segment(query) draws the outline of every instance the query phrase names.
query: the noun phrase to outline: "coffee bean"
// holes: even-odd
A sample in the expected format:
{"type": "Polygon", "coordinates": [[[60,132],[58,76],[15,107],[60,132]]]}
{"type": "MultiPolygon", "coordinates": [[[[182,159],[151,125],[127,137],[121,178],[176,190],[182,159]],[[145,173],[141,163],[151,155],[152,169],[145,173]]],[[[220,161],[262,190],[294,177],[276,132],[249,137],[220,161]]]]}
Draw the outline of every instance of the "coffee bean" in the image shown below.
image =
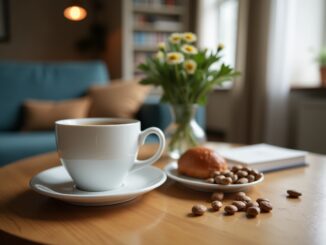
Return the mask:
{"type": "Polygon", "coordinates": [[[256,176],[260,173],[256,170],[252,170],[248,173],[255,176],[256,176]]]}
{"type": "Polygon", "coordinates": [[[246,207],[246,203],[241,201],[233,201],[232,204],[233,205],[237,207],[238,211],[244,211],[246,207]]]}
{"type": "Polygon", "coordinates": [[[246,211],[247,217],[249,218],[253,218],[257,216],[260,212],[260,208],[255,206],[251,207],[249,207],[246,211]]]}
{"type": "Polygon", "coordinates": [[[268,201],[261,201],[259,204],[259,206],[262,212],[270,212],[273,208],[272,204],[268,201]]]}
{"type": "Polygon", "coordinates": [[[252,200],[249,196],[245,196],[245,198],[244,196],[242,201],[246,203],[248,203],[252,201],[252,200]]]}
{"type": "Polygon", "coordinates": [[[270,202],[268,199],[264,198],[257,198],[256,201],[258,204],[263,201],[270,202]]]}
{"type": "Polygon", "coordinates": [[[240,165],[235,165],[237,166],[233,166],[231,170],[231,171],[235,173],[242,169],[243,167],[240,165]]]}
{"type": "Polygon", "coordinates": [[[259,207],[259,204],[256,202],[250,201],[246,203],[246,210],[251,207],[259,207]]]}
{"type": "Polygon", "coordinates": [[[223,204],[222,203],[222,202],[215,200],[217,201],[213,201],[211,204],[212,209],[215,211],[219,211],[223,204]]]}
{"type": "Polygon", "coordinates": [[[302,194],[302,193],[299,192],[294,190],[287,190],[288,196],[290,198],[297,198],[303,195],[302,194]]]}
{"type": "Polygon", "coordinates": [[[246,193],[244,192],[238,192],[234,194],[234,200],[239,200],[238,197],[243,198],[241,197],[246,196],[246,193]]]}
{"type": "Polygon", "coordinates": [[[207,183],[214,184],[215,182],[214,178],[209,178],[205,180],[207,183]]]}
{"type": "Polygon", "coordinates": [[[248,174],[248,178],[247,176],[249,183],[256,181],[255,180],[255,176],[250,174],[249,176],[248,174]]]}
{"type": "Polygon", "coordinates": [[[200,216],[204,214],[207,210],[207,209],[204,205],[198,204],[196,205],[195,205],[192,207],[192,211],[193,215],[198,216],[200,216]]]}
{"type": "Polygon", "coordinates": [[[221,180],[220,184],[224,185],[228,185],[232,183],[232,178],[230,177],[225,177],[225,178],[221,180]]]}
{"type": "Polygon", "coordinates": [[[218,175],[220,176],[216,176],[215,179],[214,178],[216,184],[221,184],[222,180],[226,177],[222,175],[218,175]]]}
{"type": "Polygon", "coordinates": [[[231,179],[234,175],[234,173],[233,172],[229,172],[223,175],[226,177],[231,177],[231,179]]]}
{"type": "Polygon", "coordinates": [[[231,177],[232,179],[232,183],[237,183],[235,182],[239,179],[238,178],[237,174],[235,174],[231,177]]]}
{"type": "Polygon", "coordinates": [[[236,184],[247,184],[248,183],[248,179],[243,177],[239,179],[236,181],[236,184]]]}
{"type": "Polygon", "coordinates": [[[243,167],[243,169],[242,170],[247,172],[251,172],[253,170],[251,168],[247,167],[243,167]]]}
{"type": "Polygon", "coordinates": [[[241,170],[237,172],[238,177],[240,178],[248,176],[248,172],[246,171],[241,170]]]}
{"type": "Polygon", "coordinates": [[[242,196],[244,197],[239,197],[237,201],[241,201],[246,203],[251,202],[251,198],[247,196],[242,196]]]}
{"type": "Polygon", "coordinates": [[[237,207],[233,205],[228,205],[226,206],[225,206],[224,210],[227,215],[232,215],[236,212],[238,211],[237,207]]]}
{"type": "Polygon", "coordinates": [[[226,171],[222,171],[221,174],[222,175],[226,177],[229,177],[229,174],[232,172],[229,170],[224,170],[226,171]]]}
{"type": "Polygon", "coordinates": [[[224,197],[224,193],[222,192],[214,192],[211,196],[211,200],[214,201],[218,200],[216,201],[222,201],[224,197]]]}
{"type": "Polygon", "coordinates": [[[257,173],[259,174],[255,175],[255,180],[258,180],[262,178],[263,176],[263,174],[261,173],[257,173]]]}
{"type": "Polygon", "coordinates": [[[238,196],[236,200],[238,201],[242,201],[246,203],[248,203],[252,201],[252,199],[250,197],[246,196],[238,196]]]}
{"type": "Polygon", "coordinates": [[[221,172],[219,171],[214,171],[211,175],[212,178],[216,178],[214,177],[221,175],[221,172]]]}

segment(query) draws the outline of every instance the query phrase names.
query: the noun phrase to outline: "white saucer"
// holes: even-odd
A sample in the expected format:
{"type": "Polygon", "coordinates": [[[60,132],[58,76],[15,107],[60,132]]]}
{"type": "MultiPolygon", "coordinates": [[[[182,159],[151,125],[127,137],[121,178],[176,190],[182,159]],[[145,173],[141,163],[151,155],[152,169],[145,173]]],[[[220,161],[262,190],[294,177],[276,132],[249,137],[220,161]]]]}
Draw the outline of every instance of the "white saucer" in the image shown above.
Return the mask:
{"type": "Polygon", "coordinates": [[[92,206],[111,205],[126,202],[154,189],[161,185],[165,182],[167,177],[163,171],[154,167],[146,167],[131,173],[126,179],[125,183],[121,188],[113,190],[100,192],[89,192],[76,189],[73,181],[63,166],[59,166],[40,172],[31,179],[30,186],[33,190],[40,194],[77,205],[92,206]]]}
{"type": "Polygon", "coordinates": [[[196,190],[209,192],[218,191],[226,192],[228,193],[242,191],[263,181],[264,180],[264,176],[260,179],[256,181],[250,183],[244,184],[221,185],[217,184],[212,184],[205,182],[205,180],[193,178],[179,174],[177,168],[177,162],[174,161],[167,165],[166,165],[164,169],[169,178],[170,178],[192,189],[196,190]]]}

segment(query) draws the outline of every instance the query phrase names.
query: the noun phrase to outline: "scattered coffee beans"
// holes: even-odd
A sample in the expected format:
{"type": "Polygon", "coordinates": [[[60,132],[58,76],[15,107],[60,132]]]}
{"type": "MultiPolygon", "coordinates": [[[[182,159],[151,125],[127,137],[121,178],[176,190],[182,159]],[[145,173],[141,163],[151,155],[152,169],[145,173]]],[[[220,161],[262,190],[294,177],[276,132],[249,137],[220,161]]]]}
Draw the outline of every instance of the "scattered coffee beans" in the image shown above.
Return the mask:
{"type": "MultiPolygon", "coordinates": [[[[232,197],[236,200],[230,205],[226,205],[224,208],[225,215],[233,215],[239,211],[245,211],[248,218],[254,218],[261,213],[266,213],[272,211],[273,207],[271,203],[268,199],[264,198],[257,198],[256,201],[252,201],[250,197],[244,192],[236,192],[232,197]]],[[[214,192],[211,196],[211,201],[212,199],[211,206],[213,211],[218,211],[222,208],[223,204],[221,201],[224,199],[224,192],[214,192]]],[[[197,204],[192,207],[192,214],[196,216],[201,216],[207,211],[207,207],[201,204],[197,204]]],[[[299,197],[301,193],[292,190],[288,190],[289,197],[291,194],[299,197]]]]}
{"type": "Polygon", "coordinates": [[[245,192],[238,192],[234,194],[234,196],[235,200],[239,200],[237,199],[239,196],[243,197],[241,196],[246,196],[245,192]]]}
{"type": "Polygon", "coordinates": [[[233,201],[232,204],[233,205],[237,207],[238,211],[244,211],[246,207],[246,203],[245,203],[241,201],[233,201]]]}
{"type": "Polygon", "coordinates": [[[257,216],[260,212],[260,208],[255,206],[251,207],[249,207],[246,211],[247,217],[249,218],[253,218],[257,216]]]}
{"type": "Polygon", "coordinates": [[[227,205],[227,207],[226,205],[224,209],[225,213],[225,214],[229,215],[233,215],[234,213],[238,211],[237,207],[233,205],[227,205]]]}
{"type": "Polygon", "coordinates": [[[261,201],[259,204],[259,206],[262,212],[270,212],[273,208],[272,204],[268,201],[261,201]]]}
{"type": "Polygon", "coordinates": [[[257,202],[253,202],[251,201],[247,203],[246,204],[246,210],[251,207],[259,207],[259,204],[257,202]]]}
{"type": "Polygon", "coordinates": [[[250,202],[253,200],[248,196],[237,196],[236,199],[238,201],[242,201],[246,203],[250,202]]]}
{"type": "Polygon", "coordinates": [[[198,204],[196,205],[195,205],[192,207],[192,211],[193,215],[198,216],[200,216],[204,214],[207,210],[207,209],[204,205],[198,204]]]}
{"type": "Polygon", "coordinates": [[[291,198],[297,198],[303,195],[302,194],[302,193],[299,192],[294,190],[287,190],[288,197],[291,198]]]}
{"type": "Polygon", "coordinates": [[[211,196],[211,200],[214,201],[218,200],[216,201],[222,201],[224,197],[224,193],[222,192],[214,192],[211,196]]]}
{"type": "Polygon", "coordinates": [[[211,204],[212,209],[215,211],[219,211],[222,206],[223,206],[222,202],[218,201],[213,201],[211,204]]]}
{"type": "Polygon", "coordinates": [[[256,201],[258,204],[263,201],[270,202],[268,199],[264,198],[257,198],[256,201]]]}

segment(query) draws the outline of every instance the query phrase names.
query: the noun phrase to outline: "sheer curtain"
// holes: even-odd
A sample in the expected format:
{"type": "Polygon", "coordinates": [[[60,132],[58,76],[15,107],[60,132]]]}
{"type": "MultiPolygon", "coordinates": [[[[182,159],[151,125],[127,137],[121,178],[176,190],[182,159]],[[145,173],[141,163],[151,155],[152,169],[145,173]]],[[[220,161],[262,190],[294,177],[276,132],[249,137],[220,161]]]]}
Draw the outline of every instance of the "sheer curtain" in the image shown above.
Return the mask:
{"type": "Polygon", "coordinates": [[[269,33],[266,76],[266,115],[264,135],[265,141],[272,144],[284,146],[288,145],[288,97],[290,89],[291,77],[291,72],[294,64],[292,47],[295,40],[295,8],[296,0],[274,0],[271,2],[269,28],[269,33]]]}

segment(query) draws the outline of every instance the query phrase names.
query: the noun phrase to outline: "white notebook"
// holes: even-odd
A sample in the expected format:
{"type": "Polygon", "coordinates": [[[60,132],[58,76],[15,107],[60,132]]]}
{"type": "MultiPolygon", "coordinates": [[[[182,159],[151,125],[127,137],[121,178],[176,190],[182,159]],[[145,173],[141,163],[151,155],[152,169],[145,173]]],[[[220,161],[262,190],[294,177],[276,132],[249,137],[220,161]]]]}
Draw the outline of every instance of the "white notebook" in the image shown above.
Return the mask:
{"type": "Polygon", "coordinates": [[[265,144],[256,144],[227,150],[219,151],[219,152],[227,161],[231,165],[238,164],[250,167],[256,169],[260,171],[270,171],[293,167],[298,166],[306,165],[306,156],[307,152],[298,150],[294,150],[265,144]]]}

